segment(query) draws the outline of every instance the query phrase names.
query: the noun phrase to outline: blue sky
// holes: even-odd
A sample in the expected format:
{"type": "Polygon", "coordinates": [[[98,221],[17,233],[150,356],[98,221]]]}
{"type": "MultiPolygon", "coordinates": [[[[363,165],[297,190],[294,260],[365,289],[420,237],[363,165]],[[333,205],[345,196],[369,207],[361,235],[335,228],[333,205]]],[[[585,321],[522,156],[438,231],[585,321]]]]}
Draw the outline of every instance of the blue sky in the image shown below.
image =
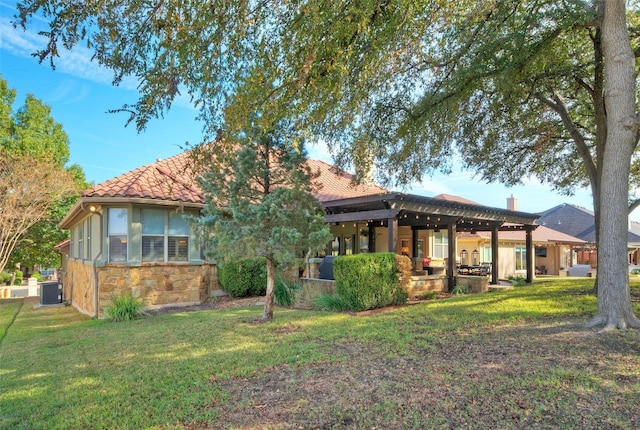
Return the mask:
{"type": "MultiPolygon", "coordinates": [[[[17,92],[16,109],[23,104],[29,92],[52,108],[52,115],[64,128],[70,139],[71,162],[80,164],[89,180],[98,183],[141,166],[179,153],[186,142],[199,143],[202,137],[202,124],[195,120],[197,113],[189,104],[186,97],[177,100],[165,118],[151,121],[144,132],[138,134],[133,124],[126,127],[127,114],[106,112],[111,109],[116,109],[127,103],[131,104],[137,101],[136,83],[126,79],[118,88],[111,85],[112,72],[90,61],[90,52],[81,48],[61,53],[62,57],[57,60],[55,72],[47,63],[40,64],[31,54],[45,44],[30,27],[28,32],[12,28],[10,21],[15,11],[12,3],[0,1],[0,74],[17,92]]],[[[556,194],[546,185],[527,179],[524,186],[506,187],[500,184],[487,184],[473,178],[473,173],[455,167],[451,174],[430,177],[404,191],[429,196],[445,193],[461,196],[484,205],[504,208],[508,197],[512,195],[518,199],[518,210],[533,213],[543,211],[563,203],[569,203],[592,209],[591,195],[587,189],[577,191],[573,197],[556,194]]],[[[331,162],[331,158],[323,146],[309,147],[310,157],[331,162]]],[[[640,210],[631,215],[634,220],[640,220],[640,210]]]]}

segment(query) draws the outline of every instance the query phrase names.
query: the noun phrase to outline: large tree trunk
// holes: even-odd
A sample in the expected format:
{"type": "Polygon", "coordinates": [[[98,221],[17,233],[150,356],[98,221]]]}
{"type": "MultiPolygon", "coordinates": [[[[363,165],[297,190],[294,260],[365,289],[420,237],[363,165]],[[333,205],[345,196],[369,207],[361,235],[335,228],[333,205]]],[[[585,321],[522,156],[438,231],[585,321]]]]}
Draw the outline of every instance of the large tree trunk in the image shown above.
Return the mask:
{"type": "Polygon", "coordinates": [[[266,256],[267,278],[267,284],[265,300],[264,309],[262,319],[262,321],[268,321],[273,319],[274,296],[275,282],[275,268],[272,256],[266,256]]]}
{"type": "Polygon", "coordinates": [[[607,134],[602,163],[602,173],[599,194],[599,238],[600,242],[598,260],[598,313],[587,325],[592,326],[604,324],[604,331],[617,328],[636,327],[640,328],[640,321],[634,314],[631,306],[628,273],[627,253],[628,231],[628,194],[630,162],[634,150],[636,135],[638,127],[635,112],[635,80],[634,59],[627,31],[624,0],[605,0],[598,5],[604,8],[602,27],[602,37],[605,66],[605,102],[607,113],[607,134]]]}

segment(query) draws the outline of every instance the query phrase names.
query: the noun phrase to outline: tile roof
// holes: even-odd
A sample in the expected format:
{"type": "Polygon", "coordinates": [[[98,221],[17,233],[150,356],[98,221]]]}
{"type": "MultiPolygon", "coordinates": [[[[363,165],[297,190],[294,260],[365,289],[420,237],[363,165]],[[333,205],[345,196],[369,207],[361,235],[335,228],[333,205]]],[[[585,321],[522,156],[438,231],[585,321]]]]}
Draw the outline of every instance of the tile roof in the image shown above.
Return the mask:
{"type": "MultiPolygon", "coordinates": [[[[586,242],[583,240],[544,226],[538,226],[532,233],[532,241],[539,243],[545,242],[558,243],[582,244],[586,242]]],[[[506,240],[526,241],[526,232],[521,230],[517,230],[513,231],[499,231],[499,239],[506,240]]],[[[461,233],[459,237],[470,237],[491,238],[491,232],[485,231],[477,231],[479,232],[471,233],[466,232],[461,233]]]]}
{"type": "MultiPolygon", "coordinates": [[[[201,190],[196,181],[194,171],[189,166],[189,152],[184,152],[175,156],[140,167],[99,184],[83,192],[82,197],[101,197],[140,198],[198,204],[203,204],[205,200],[201,190]]],[[[356,185],[352,183],[353,175],[336,170],[334,166],[319,160],[307,160],[313,172],[318,172],[320,176],[316,180],[320,187],[313,193],[321,202],[338,199],[385,193],[385,189],[376,185],[356,185]]]]}
{"type": "Polygon", "coordinates": [[[459,196],[442,193],[433,197],[435,199],[447,201],[473,205],[481,206],[479,203],[469,200],[459,196]]]}
{"type": "Polygon", "coordinates": [[[315,180],[320,184],[320,188],[315,191],[314,195],[322,202],[362,196],[385,194],[387,190],[376,185],[353,184],[353,175],[346,172],[340,172],[333,166],[325,162],[318,160],[307,160],[312,172],[319,172],[319,177],[315,180]]]}

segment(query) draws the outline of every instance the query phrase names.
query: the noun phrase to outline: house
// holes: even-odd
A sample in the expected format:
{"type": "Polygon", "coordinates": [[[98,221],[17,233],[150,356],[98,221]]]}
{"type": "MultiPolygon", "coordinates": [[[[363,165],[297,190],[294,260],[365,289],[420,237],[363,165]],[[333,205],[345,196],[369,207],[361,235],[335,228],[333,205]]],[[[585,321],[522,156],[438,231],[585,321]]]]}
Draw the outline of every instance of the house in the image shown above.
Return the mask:
{"type": "MultiPolygon", "coordinates": [[[[146,165],[97,185],[85,192],[61,222],[59,227],[71,230],[69,245],[59,247],[62,254],[68,253],[63,262],[62,279],[64,297],[82,312],[95,316],[102,316],[113,295],[131,294],[142,297],[147,307],[199,303],[218,290],[215,262],[207,261],[200,240],[183,215],[199,215],[204,205],[204,197],[189,166],[188,152],[146,165]]],[[[326,254],[345,255],[363,252],[389,251],[406,254],[413,259],[417,268],[422,268],[422,258],[429,255],[441,269],[438,278],[448,288],[455,286],[456,265],[448,262],[458,262],[457,232],[487,232],[491,246],[491,281],[497,284],[502,256],[498,236],[504,232],[520,232],[525,239],[526,277],[530,283],[534,275],[532,232],[538,227],[535,223],[536,215],[505,209],[484,206],[452,196],[429,197],[393,192],[375,185],[354,185],[350,174],[338,171],[332,165],[316,160],[308,160],[311,169],[320,174],[316,181],[322,185],[314,194],[323,205],[334,238],[327,248],[326,254]]]]}
{"type": "MultiPolygon", "coordinates": [[[[206,260],[199,238],[182,215],[198,215],[206,202],[189,166],[188,152],[146,165],[97,185],[83,192],[79,200],[60,223],[60,227],[71,230],[71,239],[57,247],[63,255],[62,283],[64,299],[69,301],[82,312],[94,316],[103,316],[104,307],[110,304],[112,295],[131,294],[141,297],[149,307],[203,302],[214,291],[218,289],[215,265],[206,260]]],[[[316,160],[309,160],[312,170],[321,173],[317,180],[324,185],[315,195],[321,202],[384,193],[386,189],[373,185],[352,186],[351,175],[338,172],[329,164],[316,160]]]]}
{"type": "MultiPolygon", "coordinates": [[[[585,241],[543,226],[538,226],[532,233],[536,274],[553,275],[559,275],[560,271],[572,266],[572,249],[583,245],[585,241]]],[[[505,279],[511,276],[524,276],[526,271],[526,238],[523,231],[506,231],[499,234],[499,243],[501,260],[500,269],[498,274],[501,279],[505,279]]],[[[466,232],[458,235],[458,248],[462,249],[460,253],[461,264],[468,265],[477,265],[491,260],[490,235],[486,232],[466,232]]]]}
{"type": "MultiPolygon", "coordinates": [[[[595,231],[595,217],[593,212],[582,207],[569,204],[562,204],[540,213],[540,217],[537,221],[538,224],[583,240],[585,243],[573,245],[572,250],[577,264],[589,265],[593,268],[597,268],[597,255],[595,231]]],[[[628,252],[630,265],[637,265],[639,260],[640,238],[640,228],[636,229],[634,223],[630,223],[628,238],[628,252]]]]}

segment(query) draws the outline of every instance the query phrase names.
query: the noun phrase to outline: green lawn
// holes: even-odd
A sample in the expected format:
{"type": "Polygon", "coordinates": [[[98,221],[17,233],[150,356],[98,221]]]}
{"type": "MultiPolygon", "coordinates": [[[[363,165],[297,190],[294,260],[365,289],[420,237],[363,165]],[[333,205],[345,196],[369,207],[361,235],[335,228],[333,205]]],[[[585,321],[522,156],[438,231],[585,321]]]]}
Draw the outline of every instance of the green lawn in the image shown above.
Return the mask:
{"type": "Polygon", "coordinates": [[[181,313],[119,323],[92,320],[70,307],[33,309],[35,302],[0,302],[0,337],[9,326],[0,346],[0,429],[225,428],[640,428],[640,332],[628,331],[602,335],[582,325],[595,312],[596,298],[586,293],[593,280],[558,278],[504,292],[462,296],[360,315],[276,309],[274,323],[258,324],[261,307],[181,313]]]}

